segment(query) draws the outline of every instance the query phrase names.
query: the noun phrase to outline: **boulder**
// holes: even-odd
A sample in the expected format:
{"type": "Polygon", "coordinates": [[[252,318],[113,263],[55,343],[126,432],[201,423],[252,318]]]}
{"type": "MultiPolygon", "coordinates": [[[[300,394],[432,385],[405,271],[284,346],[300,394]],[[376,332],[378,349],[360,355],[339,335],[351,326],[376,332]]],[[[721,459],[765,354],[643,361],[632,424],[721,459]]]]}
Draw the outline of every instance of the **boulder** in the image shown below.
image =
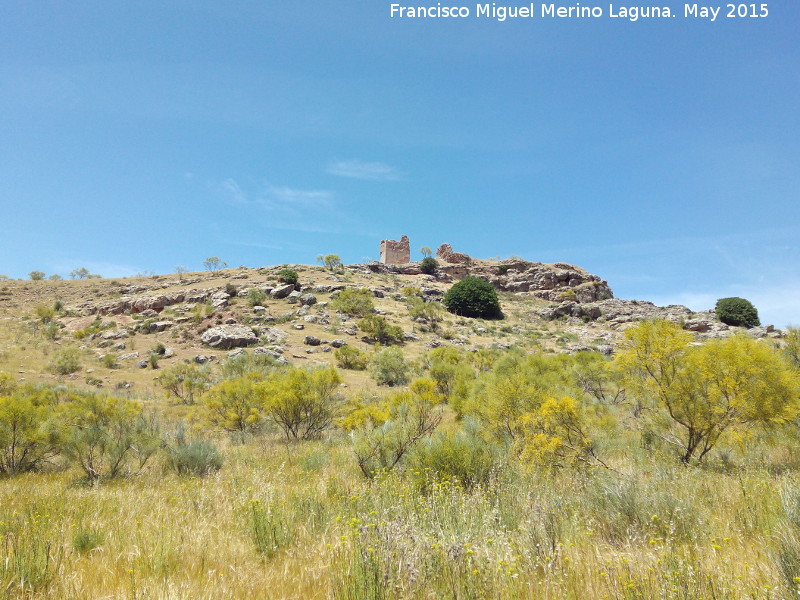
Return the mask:
{"type": "Polygon", "coordinates": [[[258,342],[258,338],[249,327],[241,325],[221,325],[223,326],[214,327],[203,333],[201,337],[201,342],[206,345],[211,347],[223,349],[228,349],[250,345],[258,342]]]}
{"type": "Polygon", "coordinates": [[[281,299],[288,297],[295,289],[295,284],[286,284],[284,285],[280,285],[273,289],[272,289],[271,294],[272,298],[281,299]]]}
{"type": "Polygon", "coordinates": [[[301,303],[305,306],[309,306],[313,305],[317,303],[317,297],[310,293],[306,293],[301,295],[299,299],[301,303]]]}
{"type": "Polygon", "coordinates": [[[173,321],[157,321],[149,324],[150,332],[156,333],[157,332],[162,332],[174,325],[173,321]]]}
{"type": "Polygon", "coordinates": [[[321,342],[321,340],[320,339],[316,337],[311,335],[307,335],[304,339],[304,344],[311,346],[319,346],[321,342]]]}

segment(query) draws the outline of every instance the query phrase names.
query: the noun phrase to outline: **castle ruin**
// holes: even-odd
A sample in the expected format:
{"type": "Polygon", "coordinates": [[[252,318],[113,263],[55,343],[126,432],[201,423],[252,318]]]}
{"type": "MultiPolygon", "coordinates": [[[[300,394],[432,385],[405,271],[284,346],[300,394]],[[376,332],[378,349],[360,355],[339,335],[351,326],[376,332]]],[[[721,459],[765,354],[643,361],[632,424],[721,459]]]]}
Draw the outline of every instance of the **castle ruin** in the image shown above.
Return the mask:
{"type": "Polygon", "coordinates": [[[399,241],[393,240],[382,240],[380,243],[380,263],[385,264],[405,264],[410,262],[410,247],[409,238],[404,234],[399,241]]]}

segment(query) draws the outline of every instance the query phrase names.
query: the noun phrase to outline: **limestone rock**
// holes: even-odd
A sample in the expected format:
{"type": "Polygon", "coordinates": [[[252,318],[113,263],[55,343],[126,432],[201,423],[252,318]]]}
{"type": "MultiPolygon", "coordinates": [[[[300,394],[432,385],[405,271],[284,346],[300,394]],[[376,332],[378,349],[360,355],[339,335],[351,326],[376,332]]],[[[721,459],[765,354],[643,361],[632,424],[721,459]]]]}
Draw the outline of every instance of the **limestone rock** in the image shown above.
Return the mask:
{"type": "Polygon", "coordinates": [[[301,295],[299,299],[301,303],[305,306],[309,306],[313,305],[317,303],[317,297],[310,293],[306,293],[301,295]]]}
{"type": "Polygon", "coordinates": [[[258,338],[249,327],[241,325],[221,325],[223,326],[213,327],[202,334],[201,341],[204,344],[215,348],[226,349],[250,345],[258,342],[258,338]]]}
{"type": "Polygon", "coordinates": [[[271,291],[271,297],[278,299],[282,299],[288,297],[295,289],[295,284],[286,284],[278,286],[271,291]]]}

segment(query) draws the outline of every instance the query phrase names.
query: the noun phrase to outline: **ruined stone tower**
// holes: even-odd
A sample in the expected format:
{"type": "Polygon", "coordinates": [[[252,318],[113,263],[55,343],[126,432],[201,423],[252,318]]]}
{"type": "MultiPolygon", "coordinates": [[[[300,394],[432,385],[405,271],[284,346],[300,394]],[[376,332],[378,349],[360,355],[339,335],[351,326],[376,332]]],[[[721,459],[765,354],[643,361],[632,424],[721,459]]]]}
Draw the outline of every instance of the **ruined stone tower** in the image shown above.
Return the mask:
{"type": "Polygon", "coordinates": [[[380,243],[380,263],[387,264],[404,264],[410,262],[410,247],[409,238],[404,234],[399,241],[393,240],[382,240],[380,243]]]}

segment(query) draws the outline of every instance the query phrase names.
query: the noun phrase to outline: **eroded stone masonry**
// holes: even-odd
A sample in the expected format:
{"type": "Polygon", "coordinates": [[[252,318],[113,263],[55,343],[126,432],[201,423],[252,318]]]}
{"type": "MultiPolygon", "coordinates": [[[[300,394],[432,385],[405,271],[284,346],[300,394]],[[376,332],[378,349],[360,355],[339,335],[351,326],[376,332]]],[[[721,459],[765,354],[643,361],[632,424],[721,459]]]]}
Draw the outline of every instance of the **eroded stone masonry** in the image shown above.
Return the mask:
{"type": "Polygon", "coordinates": [[[382,240],[380,243],[380,263],[387,264],[406,264],[410,262],[410,247],[409,238],[404,234],[399,241],[393,240],[382,240]]]}

